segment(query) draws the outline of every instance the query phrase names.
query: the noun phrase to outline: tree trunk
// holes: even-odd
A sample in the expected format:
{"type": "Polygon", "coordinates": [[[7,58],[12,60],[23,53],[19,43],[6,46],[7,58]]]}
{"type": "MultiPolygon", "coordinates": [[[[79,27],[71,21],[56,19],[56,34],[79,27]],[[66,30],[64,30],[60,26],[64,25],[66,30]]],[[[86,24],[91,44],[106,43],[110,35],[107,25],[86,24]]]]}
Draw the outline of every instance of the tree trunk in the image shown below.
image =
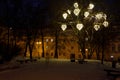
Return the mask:
{"type": "Polygon", "coordinates": [[[9,50],[10,44],[9,46],[10,42],[10,38],[9,40],[10,36],[10,30],[8,26],[8,38],[7,47],[8,55],[10,51],[9,50]]]}
{"type": "Polygon", "coordinates": [[[80,44],[82,45],[81,48],[81,52],[84,60],[86,58],[85,51],[85,43],[80,44]]]}
{"type": "Polygon", "coordinates": [[[104,60],[104,44],[102,44],[102,55],[101,64],[103,64],[104,60]]]}
{"type": "Polygon", "coordinates": [[[44,36],[42,30],[41,30],[42,42],[42,57],[44,57],[44,36]]]}
{"type": "Polygon", "coordinates": [[[55,53],[54,58],[58,58],[58,50],[57,52],[58,48],[58,38],[59,34],[58,30],[56,30],[55,37],[55,53]]]}
{"type": "Polygon", "coordinates": [[[97,61],[98,60],[100,60],[100,50],[99,46],[96,50],[97,61]]]}
{"type": "Polygon", "coordinates": [[[25,48],[24,57],[26,57],[27,49],[28,43],[26,42],[25,48]]]}
{"type": "Polygon", "coordinates": [[[31,39],[30,37],[29,40],[30,38],[29,43],[30,57],[31,61],[33,58],[32,54],[34,46],[35,41],[37,36],[37,31],[36,31],[33,36],[35,36],[33,38],[33,42],[31,43],[32,40],[31,39]]]}
{"type": "Polygon", "coordinates": [[[90,47],[89,56],[88,54],[88,59],[91,59],[95,49],[96,48],[90,47]]]}

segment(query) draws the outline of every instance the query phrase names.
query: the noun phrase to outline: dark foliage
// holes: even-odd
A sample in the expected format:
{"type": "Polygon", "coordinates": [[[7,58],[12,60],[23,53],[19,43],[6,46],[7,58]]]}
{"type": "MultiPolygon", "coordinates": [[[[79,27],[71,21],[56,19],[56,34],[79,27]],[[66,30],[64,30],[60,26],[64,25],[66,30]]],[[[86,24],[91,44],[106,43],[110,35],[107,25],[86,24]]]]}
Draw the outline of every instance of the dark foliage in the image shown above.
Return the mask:
{"type": "Polygon", "coordinates": [[[5,43],[0,43],[0,63],[2,63],[6,61],[9,61],[20,53],[21,49],[19,46],[14,46],[13,48],[10,44],[8,47],[5,43]]]}

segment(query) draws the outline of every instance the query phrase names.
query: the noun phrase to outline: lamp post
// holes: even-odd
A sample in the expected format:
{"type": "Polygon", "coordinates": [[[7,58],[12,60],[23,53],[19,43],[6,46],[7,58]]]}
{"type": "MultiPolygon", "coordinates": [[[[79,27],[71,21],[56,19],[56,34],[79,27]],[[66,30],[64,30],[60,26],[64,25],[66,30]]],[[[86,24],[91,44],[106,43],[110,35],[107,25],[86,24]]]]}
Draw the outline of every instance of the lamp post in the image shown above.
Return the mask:
{"type": "Polygon", "coordinates": [[[93,3],[89,3],[88,5],[89,6],[85,8],[84,6],[84,8],[80,6],[76,1],[73,5],[73,10],[68,9],[64,12],[63,13],[62,15],[63,19],[64,22],[62,22],[61,27],[62,30],[65,31],[67,29],[68,25],[72,27],[73,30],[78,38],[79,42],[78,40],[79,45],[81,45],[83,46],[80,46],[81,50],[81,52],[84,56],[85,55],[85,51],[86,47],[85,49],[86,42],[88,42],[92,39],[93,35],[94,32],[98,31],[104,27],[108,27],[109,24],[107,20],[107,15],[103,12],[98,12],[94,11],[94,9],[95,5],[93,3]],[[86,39],[87,37],[87,41],[86,39]]]}

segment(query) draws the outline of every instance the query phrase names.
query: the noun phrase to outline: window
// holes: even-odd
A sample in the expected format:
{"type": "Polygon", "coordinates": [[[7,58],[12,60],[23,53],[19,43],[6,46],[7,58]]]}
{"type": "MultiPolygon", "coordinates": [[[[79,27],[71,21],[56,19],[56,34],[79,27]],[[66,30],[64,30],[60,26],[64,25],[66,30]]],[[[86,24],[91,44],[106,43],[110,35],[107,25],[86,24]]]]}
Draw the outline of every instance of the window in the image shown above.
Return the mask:
{"type": "Polygon", "coordinates": [[[66,56],[66,53],[63,53],[63,56],[66,56]]]}

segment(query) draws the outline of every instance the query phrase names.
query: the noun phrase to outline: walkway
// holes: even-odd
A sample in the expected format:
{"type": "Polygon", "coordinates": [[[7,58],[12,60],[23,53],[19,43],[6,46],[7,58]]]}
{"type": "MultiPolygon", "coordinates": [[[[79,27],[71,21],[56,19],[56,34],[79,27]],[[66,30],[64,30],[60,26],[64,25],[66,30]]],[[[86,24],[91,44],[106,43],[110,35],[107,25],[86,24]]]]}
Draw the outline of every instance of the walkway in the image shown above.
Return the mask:
{"type": "MultiPolygon", "coordinates": [[[[111,78],[109,78],[106,76],[106,72],[103,71],[104,68],[108,67],[108,66],[100,64],[99,61],[88,61],[88,63],[86,64],[80,64],[76,62],[71,62],[68,60],[49,60],[48,62],[43,59],[42,60],[32,63],[23,64],[19,64],[19,68],[6,70],[5,71],[1,71],[0,74],[0,80],[111,80],[111,78]]],[[[117,80],[119,80],[118,78],[117,80]]]]}

